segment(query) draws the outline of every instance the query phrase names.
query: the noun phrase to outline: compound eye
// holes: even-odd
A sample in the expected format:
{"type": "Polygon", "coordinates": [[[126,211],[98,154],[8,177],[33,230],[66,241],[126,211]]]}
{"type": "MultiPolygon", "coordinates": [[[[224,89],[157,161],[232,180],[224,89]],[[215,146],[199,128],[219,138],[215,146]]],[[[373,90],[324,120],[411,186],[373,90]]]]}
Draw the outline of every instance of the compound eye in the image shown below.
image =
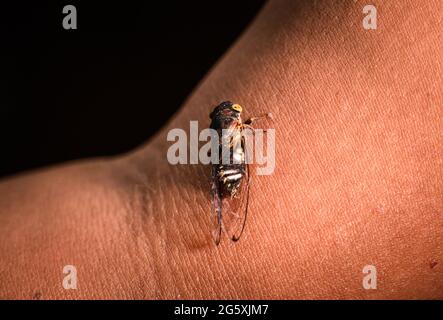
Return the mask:
{"type": "Polygon", "coordinates": [[[238,104],[233,104],[232,107],[232,109],[236,111],[241,113],[242,111],[242,107],[238,104]]]}

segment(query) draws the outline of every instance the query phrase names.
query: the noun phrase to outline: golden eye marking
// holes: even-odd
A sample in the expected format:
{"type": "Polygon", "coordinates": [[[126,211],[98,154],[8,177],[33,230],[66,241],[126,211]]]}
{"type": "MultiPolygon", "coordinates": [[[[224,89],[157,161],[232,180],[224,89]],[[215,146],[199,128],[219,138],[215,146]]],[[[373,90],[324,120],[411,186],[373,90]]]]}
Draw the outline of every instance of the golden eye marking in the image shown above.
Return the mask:
{"type": "Polygon", "coordinates": [[[242,112],[242,107],[238,104],[233,104],[232,107],[233,110],[240,112],[242,112]]]}

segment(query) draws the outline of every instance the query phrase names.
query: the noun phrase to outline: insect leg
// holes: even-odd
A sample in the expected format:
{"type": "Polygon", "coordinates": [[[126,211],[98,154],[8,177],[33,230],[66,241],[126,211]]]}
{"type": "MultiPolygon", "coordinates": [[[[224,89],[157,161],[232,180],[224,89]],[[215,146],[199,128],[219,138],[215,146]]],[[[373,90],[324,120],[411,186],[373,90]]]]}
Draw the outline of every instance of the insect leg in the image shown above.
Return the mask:
{"type": "Polygon", "coordinates": [[[263,114],[257,117],[253,117],[246,120],[244,122],[245,125],[251,125],[254,121],[262,119],[268,118],[272,119],[273,118],[272,113],[265,113],[267,114],[263,114]]]}
{"type": "MultiPolygon", "coordinates": [[[[255,128],[252,126],[248,124],[244,124],[242,125],[243,129],[249,129],[251,130],[253,135],[255,135],[255,128]]],[[[265,129],[260,129],[265,133],[267,133],[267,130],[265,129]]]]}

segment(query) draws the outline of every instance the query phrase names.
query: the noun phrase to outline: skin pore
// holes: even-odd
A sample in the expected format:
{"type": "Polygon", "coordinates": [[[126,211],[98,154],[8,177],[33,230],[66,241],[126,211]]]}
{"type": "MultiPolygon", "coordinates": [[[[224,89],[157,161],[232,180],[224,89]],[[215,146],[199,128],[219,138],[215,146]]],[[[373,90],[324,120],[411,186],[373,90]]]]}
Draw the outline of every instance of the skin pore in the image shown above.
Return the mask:
{"type": "Polygon", "coordinates": [[[362,26],[364,1],[308,1],[276,0],[268,2],[253,23],[206,77],[171,121],[145,145],[131,153],[113,158],[84,160],[4,179],[0,184],[0,298],[48,299],[55,298],[327,298],[395,299],[400,298],[443,298],[443,206],[442,115],[443,47],[443,10],[441,1],[372,1],[378,11],[377,30],[365,30],[362,26]],[[274,128],[276,132],[276,166],[273,175],[253,177],[250,199],[249,217],[243,237],[236,244],[224,237],[217,248],[211,238],[209,187],[209,167],[201,165],[170,165],[166,159],[168,131],[173,128],[189,129],[189,120],[198,120],[200,130],[209,125],[208,113],[224,99],[242,104],[245,118],[271,111],[275,118],[255,124],[259,128],[274,128]],[[77,269],[77,290],[65,290],[62,285],[64,265],[74,265],[77,269]],[[363,289],[363,267],[373,264],[377,271],[377,290],[363,289]]]}

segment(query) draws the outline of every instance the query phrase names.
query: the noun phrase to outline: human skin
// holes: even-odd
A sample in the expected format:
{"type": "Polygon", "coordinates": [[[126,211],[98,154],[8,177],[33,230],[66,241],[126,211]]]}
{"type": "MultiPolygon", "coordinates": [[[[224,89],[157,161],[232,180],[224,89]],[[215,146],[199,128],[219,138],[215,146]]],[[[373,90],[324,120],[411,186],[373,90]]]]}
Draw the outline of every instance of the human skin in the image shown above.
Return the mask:
{"type": "Polygon", "coordinates": [[[80,161],[4,179],[0,184],[0,297],[32,299],[139,298],[180,298],[203,299],[209,298],[372,299],[443,299],[443,175],[442,148],[443,14],[442,1],[371,1],[378,9],[378,30],[365,30],[362,26],[364,1],[282,1],[269,2],[254,22],[206,77],[171,121],[146,144],[133,152],[118,157],[80,161]],[[228,99],[243,105],[246,117],[271,111],[275,118],[256,123],[256,128],[274,128],[276,132],[276,167],[273,175],[254,176],[250,197],[249,219],[243,237],[236,244],[224,236],[218,247],[211,240],[209,186],[209,167],[202,165],[170,165],[166,159],[168,131],[173,128],[189,129],[189,120],[198,120],[201,129],[209,125],[208,114],[217,103],[228,99]],[[67,290],[62,287],[64,265],[74,265],[77,269],[77,290],[67,290]],[[369,290],[363,288],[363,267],[373,265],[377,271],[377,288],[369,290]]]}

